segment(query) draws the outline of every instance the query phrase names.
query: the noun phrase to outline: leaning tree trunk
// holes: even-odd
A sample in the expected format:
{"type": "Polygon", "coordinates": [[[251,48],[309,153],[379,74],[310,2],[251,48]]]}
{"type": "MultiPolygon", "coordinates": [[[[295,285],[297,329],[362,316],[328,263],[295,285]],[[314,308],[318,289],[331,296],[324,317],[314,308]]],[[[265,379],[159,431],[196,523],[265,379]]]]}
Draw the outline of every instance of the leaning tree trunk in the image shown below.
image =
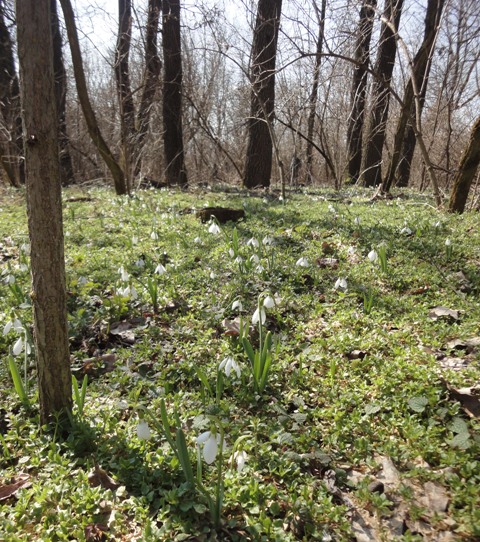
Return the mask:
{"type": "Polygon", "coordinates": [[[319,25],[319,30],[317,40],[317,48],[316,53],[312,87],[309,99],[309,112],[307,124],[306,164],[306,172],[307,182],[311,183],[313,179],[312,173],[313,157],[313,135],[315,123],[316,111],[318,96],[318,90],[320,74],[320,70],[324,39],[325,27],[326,0],[322,0],[320,13],[317,7],[316,2],[314,2],[314,7],[316,11],[319,25]]]}
{"type": "Polygon", "coordinates": [[[272,134],[274,115],[276,53],[281,11],[282,0],[259,0],[250,61],[251,107],[251,112],[247,122],[248,130],[248,138],[246,159],[243,182],[245,187],[252,188],[259,186],[269,187],[271,178],[273,145],[272,134]]]}
{"type": "Polygon", "coordinates": [[[62,183],[65,186],[71,184],[74,180],[73,166],[69,148],[69,139],[67,134],[66,111],[67,76],[64,63],[62,49],[63,45],[58,16],[57,7],[57,0],[50,0],[51,17],[53,48],[53,62],[55,82],[55,91],[57,107],[59,127],[59,141],[60,167],[62,183]]]}
{"type": "Polygon", "coordinates": [[[25,182],[24,171],[22,128],[19,83],[15,68],[14,49],[13,41],[5,21],[5,9],[4,0],[0,0],[0,110],[2,117],[2,127],[0,139],[0,161],[11,185],[17,187],[25,182]]]}
{"type": "Polygon", "coordinates": [[[376,0],[363,0],[358,27],[358,32],[354,56],[355,62],[351,95],[351,112],[348,120],[347,139],[348,176],[354,182],[358,181],[361,173],[362,153],[362,140],[364,125],[367,85],[368,71],[370,55],[370,45],[376,6],[376,0]]]}
{"type": "Polygon", "coordinates": [[[400,22],[403,0],[385,0],[384,21],[381,28],[380,40],[374,72],[375,78],[372,84],[372,108],[366,141],[366,153],[363,168],[363,178],[365,186],[371,187],[381,184],[381,170],[383,149],[386,136],[386,128],[388,116],[390,92],[390,87],[397,49],[396,34],[400,22]]]}
{"type": "Polygon", "coordinates": [[[134,150],[135,154],[135,177],[141,172],[142,158],[142,153],[148,131],[152,107],[156,92],[161,71],[162,64],[158,55],[157,44],[157,37],[159,22],[159,17],[162,6],[162,0],[149,0],[148,5],[148,11],[146,28],[145,51],[145,63],[142,93],[137,115],[137,132],[134,150]]]}
{"type": "Polygon", "coordinates": [[[453,181],[453,186],[449,203],[449,212],[463,213],[469,193],[472,182],[480,163],[480,117],[478,117],[472,129],[468,144],[461,157],[458,169],[453,181]]]}
{"type": "Polygon", "coordinates": [[[163,20],[162,25],[163,37],[164,73],[163,96],[164,149],[166,164],[166,181],[169,186],[179,186],[186,187],[188,182],[184,159],[182,116],[182,74],[180,12],[180,0],[163,0],[163,20]]]}
{"type": "MultiPolygon", "coordinates": [[[[401,160],[405,160],[404,149],[404,143],[408,133],[407,128],[408,122],[415,118],[416,113],[415,94],[420,100],[420,114],[423,109],[434,45],[440,22],[445,0],[428,0],[425,21],[425,27],[423,41],[413,61],[412,73],[405,89],[401,111],[396,130],[392,155],[388,170],[382,184],[382,192],[389,192],[397,173],[397,169],[401,160]]],[[[415,145],[411,146],[411,138],[407,143],[408,154],[412,158],[415,145]]],[[[414,129],[410,126],[410,131],[414,129]]]]}
{"type": "Polygon", "coordinates": [[[22,103],[25,146],[27,210],[31,249],[32,295],[34,322],[34,336],[40,407],[40,420],[43,425],[51,420],[53,413],[71,408],[72,396],[66,301],[61,189],[58,147],[58,126],[54,87],[53,54],[50,13],[50,0],[22,0],[16,2],[18,50],[22,87],[22,103]]]}
{"type": "Polygon", "coordinates": [[[110,150],[101,133],[98,124],[94,111],[89,98],[78,37],[73,10],[70,0],[60,0],[65,21],[72,59],[73,68],[76,84],[78,97],[84,116],[89,134],[93,142],[106,164],[112,175],[116,192],[119,195],[123,195],[128,192],[124,174],[121,168],[110,150]]]}

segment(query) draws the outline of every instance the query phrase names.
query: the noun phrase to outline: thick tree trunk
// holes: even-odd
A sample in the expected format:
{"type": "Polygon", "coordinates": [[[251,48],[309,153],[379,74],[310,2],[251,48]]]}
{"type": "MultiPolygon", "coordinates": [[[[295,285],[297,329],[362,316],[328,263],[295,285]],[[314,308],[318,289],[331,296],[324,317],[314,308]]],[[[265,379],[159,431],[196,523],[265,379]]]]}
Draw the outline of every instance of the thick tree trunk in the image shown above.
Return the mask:
{"type": "Polygon", "coordinates": [[[105,141],[100,131],[96,117],[89,98],[78,37],[73,10],[70,0],[60,0],[67,30],[70,47],[78,97],[84,116],[89,134],[93,142],[106,164],[112,175],[116,192],[119,196],[127,193],[127,187],[124,174],[122,170],[105,141]]]}
{"type": "Polygon", "coordinates": [[[13,41],[5,21],[5,5],[4,0],[0,0],[0,110],[2,117],[3,128],[0,133],[0,161],[11,185],[17,187],[25,182],[23,154],[23,143],[19,84],[15,68],[14,51],[13,41]]]}
{"type": "Polygon", "coordinates": [[[479,166],[480,162],[480,118],[479,116],[473,126],[470,136],[469,142],[461,157],[457,173],[454,178],[452,190],[449,203],[449,212],[463,213],[468,197],[472,182],[479,166]]]}
{"type": "Polygon", "coordinates": [[[169,186],[179,186],[186,187],[188,182],[184,159],[182,116],[182,70],[180,16],[180,0],[163,0],[163,20],[162,24],[163,34],[164,71],[163,102],[164,146],[166,165],[166,181],[169,186]]]}
{"type": "Polygon", "coordinates": [[[51,17],[53,48],[53,62],[55,82],[55,91],[57,107],[59,127],[59,142],[60,166],[62,185],[66,186],[74,182],[74,178],[73,167],[69,147],[69,139],[67,134],[66,111],[67,76],[64,63],[62,50],[63,46],[57,10],[57,0],[50,0],[51,17]]]}
{"type": "Polygon", "coordinates": [[[148,12],[146,29],[145,52],[145,67],[142,93],[137,116],[137,132],[135,150],[135,177],[141,172],[142,152],[148,130],[151,112],[152,107],[160,76],[162,65],[161,61],[158,55],[157,44],[157,37],[162,0],[149,0],[148,5],[148,12]]]}
{"type": "Polygon", "coordinates": [[[136,137],[135,124],[135,110],[130,82],[129,63],[129,59],[131,39],[131,33],[132,13],[131,0],[118,0],[119,12],[119,27],[115,55],[115,74],[119,104],[121,131],[121,143],[123,154],[124,170],[128,188],[132,185],[132,177],[134,173],[134,142],[136,137]]]}
{"type": "Polygon", "coordinates": [[[383,148],[384,147],[389,106],[390,86],[397,51],[396,36],[400,21],[403,0],[385,0],[384,21],[381,28],[380,41],[375,68],[375,78],[372,84],[372,108],[366,142],[366,153],[363,168],[363,178],[365,186],[372,187],[381,184],[381,171],[383,148]]]}
{"type": "MultiPolygon", "coordinates": [[[[397,173],[397,169],[401,160],[405,160],[406,156],[402,157],[405,140],[408,134],[407,129],[408,122],[415,122],[416,110],[415,97],[419,98],[420,114],[424,103],[435,40],[440,22],[445,0],[428,0],[425,21],[425,27],[423,41],[413,61],[412,73],[405,89],[402,107],[396,130],[392,155],[388,170],[382,185],[382,192],[389,192],[397,173]]],[[[412,148],[411,139],[407,141],[410,156],[413,156],[414,146],[412,148]]],[[[414,130],[410,125],[410,130],[414,130]]]]}
{"type": "Polygon", "coordinates": [[[313,153],[313,145],[312,145],[315,122],[317,101],[318,99],[318,91],[320,72],[321,61],[323,48],[325,25],[326,0],[322,0],[321,9],[319,13],[318,9],[315,2],[314,5],[317,15],[319,26],[319,31],[317,39],[317,49],[316,53],[312,87],[309,99],[309,114],[307,124],[306,166],[306,172],[307,182],[311,183],[313,179],[312,175],[313,153]]]}
{"type": "Polygon", "coordinates": [[[248,130],[248,140],[243,183],[246,188],[253,188],[258,186],[269,187],[271,178],[273,142],[272,137],[274,114],[276,53],[282,2],[281,0],[259,0],[252,46],[250,65],[251,103],[251,112],[247,122],[248,130]]]}
{"type": "Polygon", "coordinates": [[[53,51],[51,33],[50,0],[21,0],[16,3],[18,50],[22,87],[22,104],[25,141],[27,207],[31,250],[32,291],[35,351],[37,365],[41,424],[47,423],[54,413],[72,407],[70,362],[67,323],[61,190],[58,145],[58,121],[54,88],[53,51]]]}
{"type": "Polygon", "coordinates": [[[370,45],[376,6],[376,0],[363,0],[359,21],[355,51],[354,55],[355,63],[351,96],[351,112],[348,120],[347,143],[348,177],[354,182],[358,181],[361,173],[362,155],[362,141],[364,125],[367,87],[368,69],[370,54],[370,45]]]}

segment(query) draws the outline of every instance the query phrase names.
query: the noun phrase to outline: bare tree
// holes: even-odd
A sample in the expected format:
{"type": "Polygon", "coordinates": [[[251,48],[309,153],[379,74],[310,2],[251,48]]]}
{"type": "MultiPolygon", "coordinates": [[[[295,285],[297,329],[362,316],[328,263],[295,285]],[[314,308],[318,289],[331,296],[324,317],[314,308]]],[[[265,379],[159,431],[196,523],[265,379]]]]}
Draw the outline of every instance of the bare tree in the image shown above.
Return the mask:
{"type": "Polygon", "coordinates": [[[183,131],[182,120],[182,69],[181,46],[180,13],[180,0],[163,0],[163,44],[164,66],[163,101],[164,147],[166,166],[166,181],[169,186],[177,185],[185,187],[188,183],[187,175],[184,160],[183,131]]]}
{"type": "Polygon", "coordinates": [[[351,108],[348,121],[347,144],[348,175],[351,180],[355,182],[359,179],[361,173],[362,155],[362,140],[364,125],[366,102],[368,71],[370,55],[370,44],[372,33],[376,4],[376,0],[363,0],[360,13],[354,57],[355,62],[354,66],[352,90],[351,95],[351,108]]]}
{"type": "Polygon", "coordinates": [[[396,37],[400,21],[403,4],[403,0],[385,0],[385,6],[380,35],[380,44],[378,49],[376,62],[374,70],[375,76],[372,85],[372,107],[365,146],[366,150],[363,168],[363,178],[365,186],[378,186],[381,182],[381,170],[383,149],[385,140],[389,106],[390,88],[397,48],[396,37]]]}
{"type": "Polygon", "coordinates": [[[259,0],[258,5],[250,61],[251,107],[250,117],[248,119],[248,141],[243,183],[245,187],[250,188],[258,186],[268,187],[270,183],[272,164],[273,141],[271,132],[274,118],[276,53],[282,2],[281,0],[259,0]]]}
{"type": "Polygon", "coordinates": [[[476,173],[480,163],[480,118],[479,116],[473,126],[467,146],[462,155],[458,169],[454,178],[452,190],[449,203],[449,212],[463,213],[473,179],[476,173]]]}
{"type": "Polygon", "coordinates": [[[21,0],[16,3],[18,50],[22,88],[22,103],[25,144],[27,206],[31,251],[32,289],[35,353],[37,366],[41,424],[47,423],[54,412],[70,408],[72,403],[70,362],[67,322],[61,191],[58,145],[58,126],[54,86],[53,53],[50,12],[50,0],[21,0]]]}

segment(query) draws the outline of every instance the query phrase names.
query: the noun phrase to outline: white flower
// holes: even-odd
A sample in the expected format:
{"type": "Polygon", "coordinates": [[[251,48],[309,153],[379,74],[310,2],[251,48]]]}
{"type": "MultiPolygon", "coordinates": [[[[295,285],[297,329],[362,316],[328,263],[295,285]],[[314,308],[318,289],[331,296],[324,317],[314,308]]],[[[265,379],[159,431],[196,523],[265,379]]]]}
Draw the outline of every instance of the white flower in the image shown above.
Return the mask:
{"type": "Polygon", "coordinates": [[[121,266],[118,270],[119,274],[121,275],[121,279],[123,282],[127,282],[129,280],[129,276],[128,272],[124,269],[124,266],[121,266]]]}
{"type": "Polygon", "coordinates": [[[296,266],[304,267],[308,267],[309,265],[308,259],[306,257],[302,257],[298,259],[296,263],[296,266]]]}
{"type": "Polygon", "coordinates": [[[9,274],[5,277],[4,282],[6,284],[14,284],[15,282],[15,277],[13,275],[9,274]]]}
{"type": "Polygon", "coordinates": [[[359,216],[356,216],[354,220],[354,222],[356,225],[360,225],[361,220],[359,216]]]}
{"type": "Polygon", "coordinates": [[[135,262],[136,267],[140,268],[144,268],[145,266],[145,262],[144,260],[140,258],[140,259],[135,262]]]}
{"type": "Polygon", "coordinates": [[[3,336],[7,335],[10,331],[13,325],[13,323],[11,320],[7,322],[3,329],[3,336]]]}
{"type": "Polygon", "coordinates": [[[14,355],[16,356],[20,354],[22,352],[23,348],[23,340],[21,336],[16,342],[14,345],[12,350],[14,355]]]}
{"type": "Polygon", "coordinates": [[[154,272],[159,275],[163,275],[164,274],[167,272],[165,267],[160,263],[159,263],[155,269],[155,271],[154,272]]]}
{"type": "Polygon", "coordinates": [[[237,362],[236,362],[232,356],[228,356],[220,363],[219,368],[220,370],[224,370],[225,373],[227,377],[229,377],[232,371],[232,370],[236,372],[238,378],[240,378],[241,371],[240,367],[237,362]]]}
{"type": "Polygon", "coordinates": [[[216,456],[218,452],[218,448],[220,441],[220,435],[214,434],[210,431],[205,431],[197,437],[197,445],[203,444],[203,456],[207,464],[212,464],[215,460],[216,456]]]}
{"type": "Polygon", "coordinates": [[[194,243],[197,244],[202,244],[202,239],[200,237],[196,237],[195,239],[194,237],[194,243]]]}
{"type": "Polygon", "coordinates": [[[378,260],[378,256],[377,252],[373,249],[369,252],[368,257],[368,259],[373,263],[374,263],[378,260]]]}
{"type": "Polygon", "coordinates": [[[250,261],[253,263],[258,264],[260,260],[259,261],[259,257],[255,254],[250,257],[250,261]]]}
{"type": "Polygon", "coordinates": [[[214,222],[212,222],[208,229],[208,232],[213,234],[216,235],[220,233],[221,231],[218,225],[214,222]]]}
{"type": "Polygon", "coordinates": [[[136,429],[137,435],[140,440],[150,440],[151,438],[151,432],[147,422],[145,420],[141,419],[138,424],[136,429]]]}
{"type": "Polygon", "coordinates": [[[263,304],[265,308],[270,309],[275,307],[275,302],[274,298],[269,295],[264,299],[264,300],[263,304]]]}
{"type": "Polygon", "coordinates": [[[235,259],[234,262],[238,264],[244,263],[243,262],[244,260],[243,259],[239,254],[235,259]]]}
{"type": "Polygon", "coordinates": [[[401,234],[410,235],[413,233],[411,229],[409,227],[405,226],[400,231],[401,234]]]}
{"type": "Polygon", "coordinates": [[[259,241],[255,238],[250,238],[247,243],[247,246],[252,246],[256,248],[260,247],[259,246],[259,241]]]}
{"type": "Polygon", "coordinates": [[[263,244],[266,245],[272,245],[273,243],[273,239],[269,236],[265,236],[262,241],[263,244]]]}
{"type": "Polygon", "coordinates": [[[349,246],[349,248],[347,250],[347,254],[351,256],[353,256],[354,255],[356,251],[355,252],[355,247],[353,246],[349,246]]]}
{"type": "Polygon", "coordinates": [[[258,308],[257,308],[254,313],[252,317],[252,324],[255,325],[260,321],[262,325],[265,323],[266,319],[266,315],[265,311],[262,306],[262,308],[260,308],[260,312],[258,308]]]}
{"type": "Polygon", "coordinates": [[[257,269],[255,269],[258,274],[260,274],[264,272],[265,268],[260,264],[255,268],[257,269]]]}
{"type": "Polygon", "coordinates": [[[26,243],[25,243],[20,246],[20,251],[27,255],[29,255],[31,250],[30,244],[26,243]]]}
{"type": "Polygon", "coordinates": [[[342,289],[346,290],[347,288],[347,282],[345,278],[341,277],[339,277],[335,283],[334,289],[342,288],[342,289]]]}
{"type": "Polygon", "coordinates": [[[212,271],[210,274],[210,279],[214,280],[215,279],[217,275],[212,271]]]}
{"type": "Polygon", "coordinates": [[[447,247],[452,245],[450,244],[452,244],[450,239],[448,237],[445,242],[445,244],[447,247]]]}
{"type": "Polygon", "coordinates": [[[233,258],[235,255],[235,253],[233,249],[231,248],[230,247],[228,252],[230,257],[233,258]]]}
{"type": "Polygon", "coordinates": [[[133,236],[132,239],[132,244],[134,245],[138,243],[138,238],[137,236],[133,236]]]}
{"type": "Polygon", "coordinates": [[[86,277],[81,276],[78,280],[78,285],[83,286],[88,283],[88,279],[86,277]]]}
{"type": "Polygon", "coordinates": [[[442,223],[439,221],[437,221],[434,225],[435,228],[438,228],[442,226],[442,223]]]}
{"type": "Polygon", "coordinates": [[[232,310],[238,309],[240,311],[244,310],[243,309],[243,305],[241,301],[242,300],[237,300],[233,302],[232,306],[232,310]]]}
{"type": "Polygon", "coordinates": [[[156,231],[152,231],[151,235],[150,236],[152,240],[158,240],[159,237],[157,232],[156,231]]]}
{"type": "Polygon", "coordinates": [[[237,469],[238,473],[241,473],[245,466],[246,460],[248,456],[246,452],[242,450],[234,453],[234,458],[237,464],[237,469]]]}
{"type": "Polygon", "coordinates": [[[138,294],[134,286],[132,285],[130,288],[130,296],[132,300],[136,300],[138,298],[138,294]]]}
{"type": "Polygon", "coordinates": [[[336,210],[333,205],[330,204],[328,207],[328,210],[333,213],[336,213],[336,210]]]}

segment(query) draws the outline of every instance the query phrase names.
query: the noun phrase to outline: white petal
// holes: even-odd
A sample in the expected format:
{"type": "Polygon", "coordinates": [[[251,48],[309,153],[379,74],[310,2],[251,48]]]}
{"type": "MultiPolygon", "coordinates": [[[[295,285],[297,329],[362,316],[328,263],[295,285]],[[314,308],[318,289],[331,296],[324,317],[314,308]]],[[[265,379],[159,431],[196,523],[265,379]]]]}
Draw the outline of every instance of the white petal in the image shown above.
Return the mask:
{"type": "Polygon", "coordinates": [[[236,361],[232,358],[231,369],[232,369],[236,372],[237,378],[240,378],[241,372],[241,371],[240,367],[236,361]]]}
{"type": "Polygon", "coordinates": [[[13,323],[12,321],[8,321],[6,325],[4,326],[3,330],[3,334],[4,336],[9,333],[13,325],[13,323]]]}
{"type": "Polygon", "coordinates": [[[150,236],[152,240],[158,240],[158,236],[157,232],[153,231],[152,232],[150,236]]]}
{"type": "Polygon", "coordinates": [[[137,435],[140,440],[150,440],[151,436],[150,428],[145,420],[140,420],[138,424],[136,429],[137,435]]]}
{"type": "Polygon", "coordinates": [[[23,348],[23,339],[20,337],[16,342],[13,347],[13,354],[16,356],[20,354],[22,352],[23,348]]]}
{"type": "Polygon", "coordinates": [[[248,246],[252,246],[256,248],[260,247],[259,246],[259,241],[255,238],[250,238],[248,242],[247,243],[248,246]]]}
{"type": "Polygon", "coordinates": [[[166,269],[160,262],[155,269],[155,273],[162,275],[166,273],[166,269]]]}
{"type": "Polygon", "coordinates": [[[377,261],[378,259],[378,255],[376,251],[375,250],[371,250],[368,255],[368,259],[373,263],[377,261]]]}
{"type": "Polygon", "coordinates": [[[238,473],[241,473],[245,466],[246,460],[248,456],[245,451],[242,450],[235,453],[234,455],[237,465],[237,469],[238,473]]]}
{"type": "Polygon", "coordinates": [[[210,464],[214,462],[218,451],[218,445],[217,438],[211,434],[209,439],[205,443],[203,451],[203,456],[207,464],[210,464]]]}
{"type": "Polygon", "coordinates": [[[243,309],[243,305],[241,301],[239,300],[237,300],[233,302],[232,306],[232,310],[238,309],[240,311],[244,310],[243,309]]]}
{"type": "Polygon", "coordinates": [[[250,257],[250,261],[254,263],[259,263],[259,257],[255,254],[250,257]]]}
{"type": "Polygon", "coordinates": [[[297,266],[306,267],[308,267],[309,263],[307,259],[308,258],[302,257],[298,259],[296,263],[297,266]]]}
{"type": "Polygon", "coordinates": [[[132,285],[130,289],[131,300],[132,299],[134,300],[138,298],[138,294],[134,286],[132,285]]]}
{"type": "Polygon", "coordinates": [[[265,308],[270,309],[275,307],[275,301],[271,296],[267,296],[264,300],[263,304],[265,308]]]}
{"type": "Polygon", "coordinates": [[[252,324],[256,325],[261,319],[261,324],[264,324],[266,320],[266,314],[263,308],[261,308],[259,313],[259,309],[257,308],[254,313],[252,317],[252,324]]]}
{"type": "Polygon", "coordinates": [[[450,239],[447,238],[445,242],[446,247],[447,246],[451,246],[451,244],[452,244],[450,239]]]}
{"type": "Polygon", "coordinates": [[[205,431],[198,436],[196,440],[197,440],[197,444],[204,444],[211,436],[211,431],[205,431]]]}
{"type": "Polygon", "coordinates": [[[228,252],[230,257],[233,258],[235,255],[235,253],[233,249],[231,247],[228,252]]]}
{"type": "Polygon", "coordinates": [[[209,227],[208,229],[209,233],[211,233],[215,235],[219,234],[221,230],[217,224],[213,222],[209,227]]]}

